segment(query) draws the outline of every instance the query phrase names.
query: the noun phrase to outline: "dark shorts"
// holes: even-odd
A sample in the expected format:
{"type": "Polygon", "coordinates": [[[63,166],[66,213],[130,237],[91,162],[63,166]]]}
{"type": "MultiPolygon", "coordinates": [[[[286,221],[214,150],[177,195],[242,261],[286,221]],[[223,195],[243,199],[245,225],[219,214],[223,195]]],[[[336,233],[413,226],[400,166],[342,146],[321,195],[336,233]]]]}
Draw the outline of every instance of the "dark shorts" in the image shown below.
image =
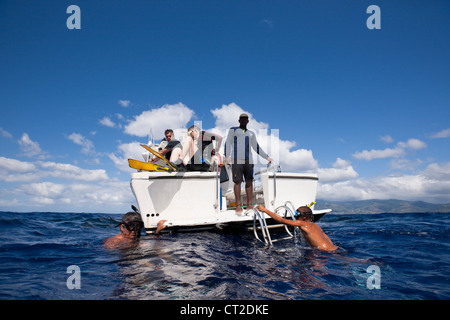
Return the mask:
{"type": "Polygon", "coordinates": [[[253,175],[254,165],[252,164],[233,164],[232,167],[233,182],[238,183],[238,182],[247,181],[253,181],[253,175]]]}

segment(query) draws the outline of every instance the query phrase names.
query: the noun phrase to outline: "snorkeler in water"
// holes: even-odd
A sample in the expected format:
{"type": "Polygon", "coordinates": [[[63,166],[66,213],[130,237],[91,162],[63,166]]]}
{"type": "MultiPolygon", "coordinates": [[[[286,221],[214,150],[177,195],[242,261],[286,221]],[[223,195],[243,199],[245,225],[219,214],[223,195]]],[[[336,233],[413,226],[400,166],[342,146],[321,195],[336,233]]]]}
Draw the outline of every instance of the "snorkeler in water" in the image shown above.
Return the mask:
{"type": "MultiPolygon", "coordinates": [[[[121,223],[116,227],[120,227],[120,233],[115,236],[109,238],[105,240],[104,245],[107,249],[124,248],[134,245],[141,235],[141,231],[144,226],[141,216],[135,212],[127,212],[123,217],[121,223]]],[[[162,220],[158,222],[157,229],[155,233],[157,235],[164,229],[167,227],[163,224],[167,220],[162,220]]]]}
{"type": "Polygon", "coordinates": [[[306,241],[313,247],[321,250],[330,252],[334,251],[338,249],[332,242],[329,238],[318,225],[313,222],[313,216],[312,212],[310,208],[306,206],[298,208],[296,212],[296,220],[291,220],[285,219],[281,217],[277,214],[270,211],[261,205],[257,205],[256,209],[267,214],[271,217],[276,221],[290,226],[299,227],[302,232],[304,236],[306,241]]]}

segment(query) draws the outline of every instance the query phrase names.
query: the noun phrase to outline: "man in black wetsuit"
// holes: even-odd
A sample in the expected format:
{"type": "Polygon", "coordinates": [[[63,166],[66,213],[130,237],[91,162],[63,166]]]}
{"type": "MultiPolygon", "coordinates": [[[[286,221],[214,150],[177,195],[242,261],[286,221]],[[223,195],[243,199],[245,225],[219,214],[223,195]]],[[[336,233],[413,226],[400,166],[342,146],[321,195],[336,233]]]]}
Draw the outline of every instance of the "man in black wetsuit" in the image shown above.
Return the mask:
{"type": "MultiPolygon", "coordinates": [[[[174,139],[174,134],[172,129],[169,129],[165,130],[165,138],[168,143],[165,147],[165,148],[159,151],[160,154],[164,156],[169,161],[173,150],[176,148],[182,148],[181,144],[178,140],[174,139]]],[[[152,160],[152,162],[156,162],[160,159],[156,158],[152,160]]]]}

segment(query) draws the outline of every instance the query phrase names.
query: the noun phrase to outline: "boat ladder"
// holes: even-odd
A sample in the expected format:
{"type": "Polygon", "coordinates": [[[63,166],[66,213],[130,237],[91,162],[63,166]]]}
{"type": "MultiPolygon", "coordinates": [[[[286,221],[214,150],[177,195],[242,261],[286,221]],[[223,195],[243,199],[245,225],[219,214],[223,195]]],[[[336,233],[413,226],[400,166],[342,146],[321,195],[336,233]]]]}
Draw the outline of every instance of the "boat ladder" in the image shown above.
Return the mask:
{"type": "MultiPolygon", "coordinates": [[[[256,239],[266,244],[271,246],[275,242],[283,240],[287,240],[291,239],[295,237],[299,227],[295,227],[292,232],[287,225],[282,224],[272,225],[268,225],[263,213],[256,209],[253,209],[254,216],[253,223],[253,229],[256,239]],[[272,239],[272,236],[270,234],[270,229],[281,228],[279,227],[284,227],[288,235],[280,238],[272,239]],[[258,228],[261,232],[263,240],[261,240],[258,234],[258,228]],[[259,222],[259,227],[257,226],[259,222]]],[[[292,220],[296,220],[294,214],[295,210],[293,205],[289,200],[285,204],[275,209],[275,213],[279,214],[279,211],[282,211],[284,208],[284,218],[287,219],[289,215],[292,220]]]]}

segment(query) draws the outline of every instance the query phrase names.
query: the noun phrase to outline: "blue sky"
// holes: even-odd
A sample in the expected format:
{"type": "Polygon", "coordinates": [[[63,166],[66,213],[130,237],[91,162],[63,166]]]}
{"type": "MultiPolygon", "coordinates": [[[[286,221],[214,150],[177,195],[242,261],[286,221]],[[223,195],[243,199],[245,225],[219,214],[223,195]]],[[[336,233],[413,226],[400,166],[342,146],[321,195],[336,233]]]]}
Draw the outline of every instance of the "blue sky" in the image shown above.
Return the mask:
{"type": "Polygon", "coordinates": [[[244,111],[250,114],[249,129],[277,132],[277,160],[285,171],[319,173],[318,197],[327,200],[403,199],[450,203],[450,41],[450,3],[446,1],[147,1],[41,1],[1,0],[0,8],[0,210],[27,211],[123,212],[136,202],[129,188],[130,170],[125,163],[128,157],[140,158],[139,142],[147,142],[149,127],[159,139],[166,127],[181,130],[200,120],[203,127],[225,135],[227,127],[236,125],[238,115],[244,111]],[[65,11],[73,3],[81,8],[81,29],[69,30],[65,24],[70,15],[65,11]],[[381,29],[367,29],[366,22],[370,15],[365,10],[375,3],[381,10],[381,29]]]}

